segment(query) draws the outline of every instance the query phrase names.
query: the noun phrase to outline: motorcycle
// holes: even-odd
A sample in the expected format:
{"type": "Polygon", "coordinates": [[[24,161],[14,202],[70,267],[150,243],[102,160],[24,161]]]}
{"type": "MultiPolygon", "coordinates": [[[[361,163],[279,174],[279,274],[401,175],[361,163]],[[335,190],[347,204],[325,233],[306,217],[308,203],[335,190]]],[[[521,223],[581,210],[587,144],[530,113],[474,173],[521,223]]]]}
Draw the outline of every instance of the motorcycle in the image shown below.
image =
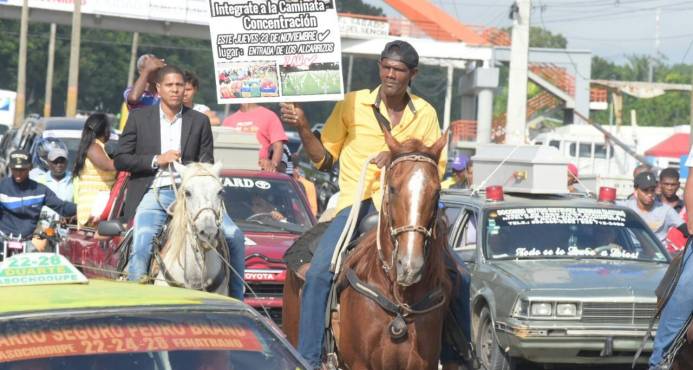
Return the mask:
{"type": "Polygon", "coordinates": [[[41,217],[31,240],[33,247],[31,251],[43,252],[60,253],[60,247],[64,240],[66,240],[67,232],[61,219],[55,214],[52,215],[42,212],[41,217]]]}
{"type": "Polygon", "coordinates": [[[3,251],[0,260],[1,261],[14,255],[27,252],[27,245],[30,241],[22,238],[21,235],[17,235],[9,234],[11,235],[2,237],[3,251]]]}
{"type": "Polygon", "coordinates": [[[34,232],[29,238],[21,235],[0,235],[3,247],[0,257],[0,261],[17,254],[24,253],[39,252],[60,253],[60,247],[67,237],[67,230],[64,223],[57,214],[43,211],[38,222],[34,232]]]}

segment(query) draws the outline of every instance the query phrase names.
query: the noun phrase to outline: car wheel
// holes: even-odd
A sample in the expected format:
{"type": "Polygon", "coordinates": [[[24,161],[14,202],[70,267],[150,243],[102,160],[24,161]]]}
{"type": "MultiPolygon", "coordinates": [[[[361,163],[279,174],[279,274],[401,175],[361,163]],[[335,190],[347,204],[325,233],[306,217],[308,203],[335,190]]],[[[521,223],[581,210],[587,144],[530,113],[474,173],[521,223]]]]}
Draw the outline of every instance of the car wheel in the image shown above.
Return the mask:
{"type": "Polygon", "coordinates": [[[476,332],[476,348],[478,357],[482,367],[488,370],[510,370],[514,368],[509,356],[501,349],[495,334],[495,330],[489,308],[484,306],[479,317],[478,326],[476,332]]]}

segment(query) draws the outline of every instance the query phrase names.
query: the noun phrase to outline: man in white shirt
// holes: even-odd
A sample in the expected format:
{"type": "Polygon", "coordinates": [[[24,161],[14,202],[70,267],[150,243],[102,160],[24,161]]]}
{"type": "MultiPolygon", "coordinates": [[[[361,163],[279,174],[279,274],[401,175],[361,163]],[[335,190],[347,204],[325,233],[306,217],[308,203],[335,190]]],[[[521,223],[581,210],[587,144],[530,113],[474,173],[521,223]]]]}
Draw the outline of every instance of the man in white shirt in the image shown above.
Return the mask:
{"type": "MultiPolygon", "coordinates": [[[[172,181],[180,181],[175,173],[171,174],[172,168],[171,163],[179,160],[184,164],[195,162],[214,163],[213,138],[209,121],[205,115],[183,106],[184,83],[182,70],[168,64],[159,71],[157,88],[160,98],[159,104],[134,110],[130,113],[126,126],[120,138],[118,150],[114,158],[115,167],[119,170],[130,172],[124,209],[125,219],[134,218],[133,244],[128,265],[128,279],[136,281],[147,275],[150,260],[153,240],[166,221],[166,209],[176,200],[172,181]]],[[[233,273],[229,282],[230,295],[238,299],[243,298],[244,244],[244,237],[241,231],[223,211],[222,231],[229,247],[230,263],[237,273],[233,273]]]]}
{"type": "MultiPolygon", "coordinates": [[[[46,158],[48,165],[48,171],[30,172],[30,178],[35,181],[46,186],[56,194],[58,198],[66,202],[73,202],[74,198],[74,188],[71,174],[67,169],[67,160],[68,154],[66,149],[55,147],[51,149],[46,158]]],[[[49,218],[59,218],[58,214],[50,208],[44,206],[41,213],[49,218]]]]}
{"type": "Polygon", "coordinates": [[[50,189],[62,200],[68,202],[72,202],[74,197],[73,194],[74,191],[71,172],[67,171],[67,159],[68,155],[67,151],[61,148],[54,148],[49,153],[47,157],[49,171],[40,179],[36,181],[42,183],[50,189]]]}

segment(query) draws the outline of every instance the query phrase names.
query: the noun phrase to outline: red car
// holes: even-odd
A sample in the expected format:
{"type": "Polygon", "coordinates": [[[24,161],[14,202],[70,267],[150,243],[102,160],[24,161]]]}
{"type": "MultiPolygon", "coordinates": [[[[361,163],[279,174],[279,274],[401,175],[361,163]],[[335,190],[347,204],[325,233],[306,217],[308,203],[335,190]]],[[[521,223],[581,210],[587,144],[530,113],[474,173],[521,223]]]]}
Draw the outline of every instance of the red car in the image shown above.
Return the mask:
{"type": "MultiPolygon", "coordinates": [[[[282,259],[285,251],[301,234],[312,227],[316,222],[303,191],[297,182],[285,174],[246,170],[223,170],[221,175],[225,191],[225,205],[229,215],[245,234],[246,255],[245,279],[252,289],[246,289],[245,302],[261,311],[265,310],[275,322],[279,323],[281,319],[282,293],[286,267],[282,259]]],[[[127,238],[128,234],[119,237],[95,239],[95,230],[91,228],[70,228],[66,243],[60,250],[72,263],[81,268],[86,276],[97,276],[116,277],[119,263],[124,249],[123,238],[127,238]]],[[[113,189],[111,196],[113,206],[105,219],[116,220],[122,209],[125,191],[117,185],[113,189]]]]}

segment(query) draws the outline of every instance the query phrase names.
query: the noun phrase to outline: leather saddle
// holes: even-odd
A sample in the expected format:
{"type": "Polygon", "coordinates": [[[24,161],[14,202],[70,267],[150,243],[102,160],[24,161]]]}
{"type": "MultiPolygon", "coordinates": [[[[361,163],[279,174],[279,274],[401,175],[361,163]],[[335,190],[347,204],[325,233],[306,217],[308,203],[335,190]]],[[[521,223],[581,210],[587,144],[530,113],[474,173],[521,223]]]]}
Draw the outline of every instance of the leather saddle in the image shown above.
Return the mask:
{"type": "MultiPolygon", "coordinates": [[[[284,254],[284,260],[287,265],[287,268],[294,272],[303,280],[305,280],[305,275],[310,266],[310,262],[326,229],[330,226],[331,222],[323,222],[317,224],[298,238],[284,254]]],[[[357,237],[347,246],[347,250],[351,250],[356,247],[365,234],[378,225],[378,214],[372,214],[364,218],[356,231],[357,237]]]]}

